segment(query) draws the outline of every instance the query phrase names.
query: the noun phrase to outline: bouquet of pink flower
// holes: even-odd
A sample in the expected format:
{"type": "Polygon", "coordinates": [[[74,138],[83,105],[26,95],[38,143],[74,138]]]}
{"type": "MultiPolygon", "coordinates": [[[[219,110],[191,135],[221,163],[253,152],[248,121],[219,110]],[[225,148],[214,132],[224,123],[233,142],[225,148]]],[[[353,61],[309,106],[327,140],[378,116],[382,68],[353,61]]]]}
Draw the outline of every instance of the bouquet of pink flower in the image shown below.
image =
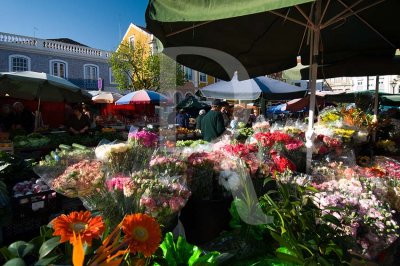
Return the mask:
{"type": "Polygon", "coordinates": [[[137,132],[128,134],[128,140],[131,141],[136,141],[146,147],[156,147],[158,142],[158,135],[152,132],[144,130],[137,132]]]}
{"type": "Polygon", "coordinates": [[[185,205],[191,194],[190,190],[185,186],[179,178],[167,176],[158,176],[153,172],[145,170],[134,173],[131,180],[127,185],[129,189],[124,190],[129,195],[141,194],[139,202],[142,210],[156,218],[162,223],[164,219],[168,220],[171,215],[176,215],[185,205]]]}
{"type": "Polygon", "coordinates": [[[211,199],[213,194],[214,162],[210,158],[209,153],[205,152],[196,152],[191,154],[187,157],[187,161],[188,169],[187,167],[188,180],[188,186],[191,190],[193,199],[200,199],[202,200],[211,199]]]}
{"type": "Polygon", "coordinates": [[[96,188],[103,182],[104,175],[102,171],[102,163],[98,161],[83,160],[71,165],[66,168],[64,172],[53,180],[50,185],[52,189],[68,197],[81,197],[86,196],[92,194],[96,192],[96,188]]]}
{"type": "Polygon", "coordinates": [[[159,174],[167,174],[171,176],[185,176],[187,171],[187,167],[185,162],[174,156],[170,156],[156,155],[150,161],[149,165],[151,170],[152,170],[159,174]]]}

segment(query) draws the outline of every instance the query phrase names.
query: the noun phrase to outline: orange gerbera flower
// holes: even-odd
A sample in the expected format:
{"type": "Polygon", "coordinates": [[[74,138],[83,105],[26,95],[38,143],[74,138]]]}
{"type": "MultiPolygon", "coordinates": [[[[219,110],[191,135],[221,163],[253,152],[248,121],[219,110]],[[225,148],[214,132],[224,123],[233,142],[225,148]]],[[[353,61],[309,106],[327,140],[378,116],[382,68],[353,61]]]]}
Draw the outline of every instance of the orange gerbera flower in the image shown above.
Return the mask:
{"type": "Polygon", "coordinates": [[[154,218],[145,214],[132,214],[126,216],[123,221],[121,226],[123,231],[125,235],[124,239],[129,245],[130,252],[135,253],[140,252],[146,257],[150,257],[157,249],[161,240],[161,231],[159,225],[154,218]]]}
{"type": "Polygon", "coordinates": [[[72,245],[74,242],[74,233],[81,238],[82,242],[86,242],[90,246],[93,238],[99,238],[103,232],[105,228],[103,221],[101,216],[91,217],[91,213],[88,211],[79,211],[81,212],[74,211],[67,215],[63,214],[56,218],[52,222],[54,230],[53,236],[61,236],[60,243],[65,242],[69,240],[72,245]]]}

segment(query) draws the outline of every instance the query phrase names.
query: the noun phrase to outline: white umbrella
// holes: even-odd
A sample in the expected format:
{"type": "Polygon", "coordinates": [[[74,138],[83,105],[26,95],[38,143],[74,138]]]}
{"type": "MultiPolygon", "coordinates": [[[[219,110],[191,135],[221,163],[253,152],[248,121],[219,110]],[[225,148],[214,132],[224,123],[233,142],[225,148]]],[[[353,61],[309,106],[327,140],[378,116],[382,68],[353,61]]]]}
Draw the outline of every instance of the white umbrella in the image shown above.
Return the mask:
{"type": "Polygon", "coordinates": [[[287,100],[302,97],[307,91],[306,89],[273,79],[263,76],[262,76],[248,80],[239,81],[236,73],[231,81],[221,81],[202,88],[200,91],[205,97],[210,98],[237,100],[253,100],[258,99],[264,92],[264,97],[270,100],[287,100]]]}
{"type": "Polygon", "coordinates": [[[92,101],[96,103],[114,103],[118,100],[124,96],[118,93],[110,92],[100,92],[99,94],[93,97],[92,96],[92,101]]]}

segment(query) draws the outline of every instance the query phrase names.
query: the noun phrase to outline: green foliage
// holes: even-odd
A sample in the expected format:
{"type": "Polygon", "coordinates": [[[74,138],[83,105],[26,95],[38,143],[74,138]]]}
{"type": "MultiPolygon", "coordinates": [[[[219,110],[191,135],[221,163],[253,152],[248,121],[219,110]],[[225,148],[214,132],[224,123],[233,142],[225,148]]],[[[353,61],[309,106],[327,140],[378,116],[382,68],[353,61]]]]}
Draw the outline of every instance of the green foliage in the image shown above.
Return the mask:
{"type": "Polygon", "coordinates": [[[123,91],[128,90],[132,90],[149,89],[167,91],[173,89],[184,84],[184,75],[182,66],[178,64],[170,58],[162,54],[152,54],[149,46],[139,40],[135,42],[134,49],[127,43],[121,44],[116,52],[111,55],[110,62],[115,79],[119,89],[123,91]]]}
{"type": "Polygon", "coordinates": [[[42,148],[49,145],[50,144],[50,140],[49,138],[38,133],[30,133],[32,134],[21,136],[15,136],[13,140],[14,145],[16,149],[29,149],[42,148]]]}
{"type": "Polygon", "coordinates": [[[135,90],[155,88],[159,87],[160,65],[160,57],[156,54],[151,54],[150,47],[146,47],[145,43],[136,40],[136,42],[133,49],[128,43],[121,44],[116,52],[111,55],[110,62],[115,79],[115,80],[118,85],[118,89],[123,90],[135,90]]]}
{"type": "Polygon", "coordinates": [[[220,255],[219,252],[211,252],[204,254],[202,250],[198,247],[190,244],[186,242],[183,238],[179,236],[177,241],[174,242],[172,233],[167,233],[164,240],[160,246],[163,254],[162,258],[163,262],[160,264],[153,264],[156,265],[163,265],[174,266],[183,265],[194,266],[217,265],[217,257],[220,255]]]}
{"type": "Polygon", "coordinates": [[[0,249],[0,253],[4,258],[6,262],[5,266],[6,265],[32,265],[28,262],[34,260],[36,265],[49,265],[55,262],[60,260],[63,256],[59,249],[60,243],[60,237],[52,237],[52,229],[43,226],[40,230],[40,235],[28,242],[22,241],[17,241],[11,244],[7,247],[3,247],[0,249]]]}
{"type": "Polygon", "coordinates": [[[232,217],[232,218],[229,224],[231,228],[240,230],[241,233],[243,238],[248,241],[248,240],[252,239],[257,240],[263,240],[267,232],[266,230],[266,226],[264,225],[250,225],[244,222],[239,215],[237,208],[241,208],[245,209],[246,208],[245,204],[242,200],[237,198],[232,203],[229,211],[232,217]]]}
{"type": "Polygon", "coordinates": [[[199,139],[201,140],[178,140],[176,143],[176,147],[191,147],[193,148],[199,145],[203,144],[207,144],[209,142],[199,139]]]}
{"type": "Polygon", "coordinates": [[[8,181],[12,182],[16,182],[21,181],[21,178],[26,176],[31,171],[33,162],[32,160],[25,160],[14,155],[12,155],[3,151],[0,151],[0,178],[3,179],[6,184],[8,181]]]}
{"type": "Polygon", "coordinates": [[[340,222],[337,218],[331,215],[323,215],[321,211],[312,201],[312,197],[316,190],[311,187],[304,187],[288,183],[282,183],[278,181],[268,180],[268,182],[277,182],[277,191],[272,191],[261,197],[261,203],[266,214],[274,217],[274,222],[266,225],[272,238],[276,240],[281,247],[276,250],[276,254],[279,259],[283,261],[303,265],[340,265],[347,264],[351,259],[351,255],[346,251],[354,246],[354,241],[351,237],[343,236],[331,226],[328,224],[339,224],[340,222]]]}

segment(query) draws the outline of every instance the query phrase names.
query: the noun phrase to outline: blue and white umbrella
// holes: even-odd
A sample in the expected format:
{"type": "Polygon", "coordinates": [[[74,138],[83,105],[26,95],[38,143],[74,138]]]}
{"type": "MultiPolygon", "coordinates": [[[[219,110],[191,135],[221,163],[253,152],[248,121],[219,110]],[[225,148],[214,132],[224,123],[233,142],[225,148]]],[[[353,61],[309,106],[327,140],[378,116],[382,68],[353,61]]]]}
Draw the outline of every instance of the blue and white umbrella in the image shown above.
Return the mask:
{"type": "Polygon", "coordinates": [[[204,97],[210,98],[234,100],[257,100],[263,92],[265,98],[269,100],[288,100],[302,97],[307,93],[307,89],[296,86],[277,80],[262,76],[247,80],[239,81],[236,73],[231,81],[221,81],[202,88],[200,91],[204,97]]]}

